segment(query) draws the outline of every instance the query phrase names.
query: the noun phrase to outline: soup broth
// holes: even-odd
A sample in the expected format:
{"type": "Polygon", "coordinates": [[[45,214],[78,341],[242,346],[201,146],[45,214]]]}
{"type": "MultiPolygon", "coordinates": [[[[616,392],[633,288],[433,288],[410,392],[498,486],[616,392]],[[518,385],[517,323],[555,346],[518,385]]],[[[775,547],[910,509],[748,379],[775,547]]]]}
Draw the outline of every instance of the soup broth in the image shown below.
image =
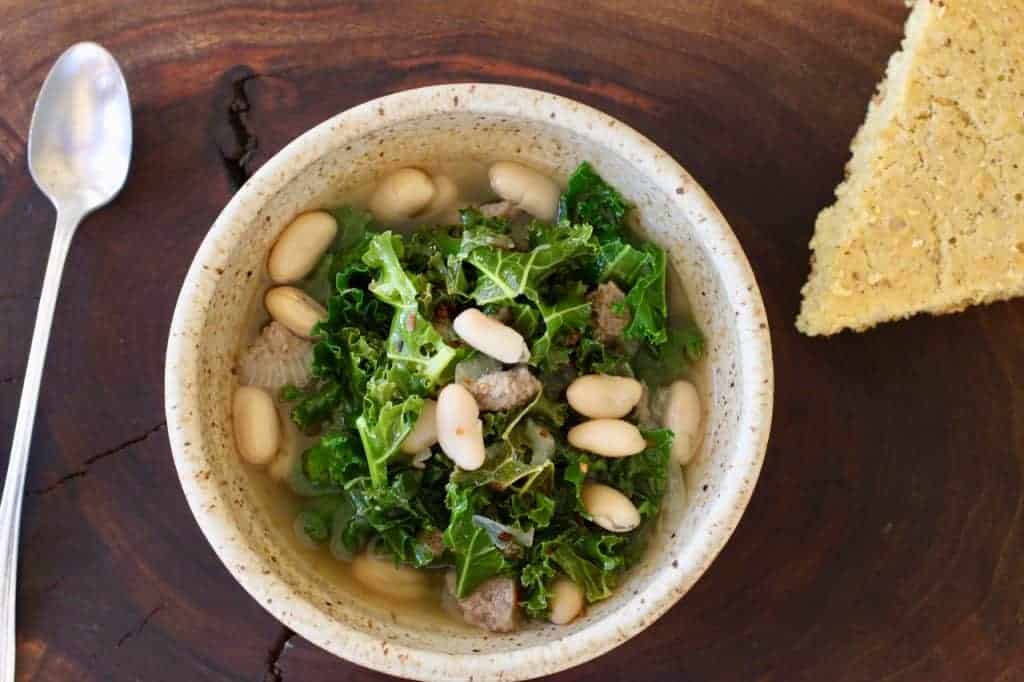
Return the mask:
{"type": "MultiPolygon", "coordinates": [[[[331,550],[332,542],[311,542],[310,530],[303,524],[303,513],[311,498],[296,493],[291,477],[294,469],[303,467],[303,453],[316,445],[321,435],[330,430],[330,423],[305,435],[287,420],[294,403],[284,400],[283,391],[268,391],[281,414],[282,448],[273,463],[250,466],[250,483],[267,515],[282,537],[287,538],[290,551],[303,557],[315,573],[342,591],[358,593],[397,619],[429,623],[438,619],[463,624],[458,604],[445,587],[445,572],[451,570],[452,559],[448,557],[437,565],[422,569],[422,590],[418,584],[414,596],[398,599],[386,588],[373,589],[353,574],[351,556],[341,556],[331,550]],[[284,449],[291,449],[290,467],[283,466],[284,449]]],[[[458,220],[456,209],[488,205],[501,200],[488,179],[489,165],[473,161],[434,164],[420,167],[430,178],[447,177],[455,184],[456,195],[443,210],[380,222],[383,228],[403,234],[458,220]]],[[[692,365],[685,363],[671,367],[657,366],[658,359],[652,356],[645,365],[640,359],[636,359],[636,373],[645,386],[643,401],[645,405],[651,393],[692,375],[692,365]]],[[[669,265],[665,284],[668,307],[667,327],[670,335],[693,333],[694,329],[681,283],[669,265]]],[[[249,320],[240,343],[240,358],[261,342],[261,332],[274,318],[267,311],[264,292],[253,302],[249,320]]],[[[344,191],[336,199],[335,204],[368,211],[374,204],[374,197],[382,180],[344,191]]],[[[431,457],[446,457],[440,446],[431,447],[431,457]]],[[[627,340],[624,345],[632,352],[641,343],[627,340]]],[[[379,540],[371,540],[367,551],[372,552],[379,540]]],[[[699,432],[690,450],[698,449],[699,432]]],[[[658,522],[655,516],[647,521],[648,525],[658,522]]],[[[236,434],[240,423],[236,414],[236,434]]],[[[239,372],[245,382],[246,371],[239,372]]]]}

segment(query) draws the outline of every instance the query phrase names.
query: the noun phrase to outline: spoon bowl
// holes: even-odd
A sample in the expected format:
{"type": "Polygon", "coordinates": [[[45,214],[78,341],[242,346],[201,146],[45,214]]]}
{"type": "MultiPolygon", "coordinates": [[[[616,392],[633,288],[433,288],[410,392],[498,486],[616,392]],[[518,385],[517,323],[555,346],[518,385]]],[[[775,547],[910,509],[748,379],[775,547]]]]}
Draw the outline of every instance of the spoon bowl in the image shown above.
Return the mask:
{"type": "Polygon", "coordinates": [[[115,58],[99,44],[85,42],[76,44],[64,52],[52,68],[41,89],[33,114],[28,143],[29,169],[34,180],[55,206],[74,204],[86,213],[108,203],[122,188],[128,174],[132,144],[132,121],[127,86],[115,58]]]}

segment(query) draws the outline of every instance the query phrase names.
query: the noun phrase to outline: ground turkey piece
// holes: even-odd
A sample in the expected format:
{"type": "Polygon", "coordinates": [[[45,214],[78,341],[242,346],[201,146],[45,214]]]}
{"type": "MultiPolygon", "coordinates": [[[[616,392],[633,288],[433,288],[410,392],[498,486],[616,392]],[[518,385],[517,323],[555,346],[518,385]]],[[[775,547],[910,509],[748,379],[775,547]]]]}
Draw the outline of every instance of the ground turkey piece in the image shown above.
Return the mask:
{"type": "Polygon", "coordinates": [[[433,554],[435,559],[440,557],[444,554],[445,548],[442,531],[434,528],[429,530],[424,530],[420,535],[419,539],[433,554]]]}
{"type": "Polygon", "coordinates": [[[276,394],[284,385],[304,386],[310,380],[313,350],[313,345],[307,340],[297,337],[276,321],[272,321],[263,328],[259,337],[242,353],[238,363],[239,380],[241,384],[261,386],[276,394]]]}
{"type": "MultiPolygon", "coordinates": [[[[517,595],[517,584],[515,579],[506,577],[494,577],[477,586],[471,594],[462,599],[454,599],[464,619],[468,624],[494,632],[512,632],[516,629],[518,620],[517,595]]],[[[454,595],[456,575],[454,571],[449,571],[445,578],[448,592],[454,595]]]]}
{"type": "Polygon", "coordinates": [[[532,375],[526,367],[519,366],[510,370],[494,372],[482,376],[474,382],[468,384],[467,388],[476,400],[481,411],[497,411],[515,408],[526,404],[536,396],[542,388],[541,382],[532,375]]]}
{"type": "Polygon", "coordinates": [[[657,424],[652,403],[652,398],[650,390],[645,382],[641,382],[642,390],[641,398],[633,410],[633,416],[641,427],[656,428],[657,424]]]}
{"type": "Polygon", "coordinates": [[[622,339],[624,330],[631,321],[631,314],[625,302],[625,295],[614,282],[608,282],[598,286],[587,298],[592,303],[593,311],[593,319],[596,329],[598,340],[605,342],[618,341],[622,339]]]}

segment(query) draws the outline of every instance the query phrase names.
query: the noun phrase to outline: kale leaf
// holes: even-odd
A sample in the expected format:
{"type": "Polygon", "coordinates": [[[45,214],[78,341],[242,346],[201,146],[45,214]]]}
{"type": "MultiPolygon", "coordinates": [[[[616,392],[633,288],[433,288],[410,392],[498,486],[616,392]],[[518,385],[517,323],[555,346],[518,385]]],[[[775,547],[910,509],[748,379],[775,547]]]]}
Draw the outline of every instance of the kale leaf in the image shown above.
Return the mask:
{"type": "Polygon", "coordinates": [[[333,433],[324,436],[315,444],[304,452],[301,459],[305,475],[312,484],[323,486],[332,485],[342,486],[349,481],[369,474],[366,461],[355,440],[351,435],[343,433],[333,433]]]}
{"type": "Polygon", "coordinates": [[[401,443],[410,432],[415,424],[423,405],[423,398],[414,395],[408,397],[400,403],[388,402],[382,405],[370,404],[356,420],[356,425],[362,444],[373,487],[382,488],[387,482],[387,464],[398,454],[401,443]]]}
{"type": "Polygon", "coordinates": [[[408,271],[419,274],[435,288],[445,293],[448,298],[458,300],[466,298],[469,290],[469,282],[463,267],[460,252],[461,238],[456,228],[448,227],[437,227],[420,230],[407,237],[403,263],[408,271]]]}
{"type": "Polygon", "coordinates": [[[540,288],[544,281],[559,270],[573,266],[577,260],[594,256],[595,246],[591,239],[592,229],[587,225],[564,225],[550,241],[537,245],[528,252],[512,252],[491,248],[474,248],[467,257],[467,261],[478,271],[477,285],[472,293],[473,299],[480,305],[509,301],[513,302],[520,296],[525,296],[535,303],[541,299],[540,288]]]}
{"type": "Polygon", "coordinates": [[[526,339],[533,338],[540,326],[542,319],[537,307],[529,303],[515,302],[505,302],[484,307],[483,311],[487,314],[495,317],[521,334],[526,339]]]}
{"type": "Polygon", "coordinates": [[[628,289],[626,300],[633,317],[625,332],[625,338],[643,341],[655,346],[665,343],[667,336],[666,267],[667,259],[664,250],[652,244],[632,245],[627,239],[625,220],[629,207],[621,195],[600,177],[589,163],[584,162],[571,174],[566,190],[560,197],[559,218],[592,226],[597,246],[595,265],[597,279],[602,282],[611,280],[628,289]]]}
{"type": "Polygon", "coordinates": [[[526,593],[526,598],[522,603],[528,614],[536,618],[543,617],[549,610],[550,586],[559,573],[564,574],[581,588],[588,602],[592,603],[609,597],[617,582],[618,573],[625,565],[625,560],[616,554],[625,543],[625,539],[619,536],[595,532],[576,524],[554,538],[535,544],[520,574],[520,581],[526,593]]]}
{"type": "Polygon", "coordinates": [[[591,330],[588,330],[579,341],[575,351],[575,362],[577,370],[583,374],[600,373],[621,376],[634,376],[629,359],[622,350],[615,346],[598,341],[594,336],[591,330]]]}
{"type": "Polygon", "coordinates": [[[371,292],[394,308],[387,344],[387,356],[391,360],[412,365],[431,384],[438,382],[456,356],[456,351],[446,344],[438,331],[419,309],[417,286],[399,262],[404,248],[401,238],[388,231],[372,237],[363,260],[376,274],[369,286],[371,292]]]}
{"type": "Polygon", "coordinates": [[[472,471],[457,469],[450,478],[454,484],[473,487],[487,486],[494,490],[502,491],[514,488],[518,492],[525,492],[549,479],[553,476],[553,465],[550,461],[537,464],[531,464],[520,461],[512,448],[505,443],[498,443],[480,468],[472,471]]]}
{"type": "Polygon", "coordinates": [[[579,337],[578,333],[586,327],[591,318],[591,304],[584,299],[585,289],[583,283],[578,283],[561,298],[552,304],[548,304],[542,301],[538,305],[545,327],[544,334],[534,342],[531,348],[531,364],[539,365],[549,371],[569,362],[571,349],[563,343],[565,334],[576,332],[577,342],[579,337]]]}
{"type": "Polygon", "coordinates": [[[649,261],[644,272],[630,289],[626,296],[626,302],[632,312],[632,318],[624,333],[625,337],[645,341],[653,345],[663,344],[667,339],[666,323],[668,315],[666,293],[666,255],[663,249],[647,243],[642,249],[649,255],[649,261]]]}
{"type": "Polygon", "coordinates": [[[321,334],[320,340],[313,348],[313,375],[316,381],[301,389],[290,387],[281,396],[288,402],[296,402],[291,412],[292,421],[305,433],[313,433],[325,423],[331,421],[353,428],[355,417],[359,414],[361,396],[365,393],[368,380],[376,370],[383,352],[383,340],[369,331],[351,327],[333,328],[331,317],[320,326],[321,334]]]}
{"type": "Polygon", "coordinates": [[[601,238],[618,236],[629,207],[621,195],[600,177],[589,162],[584,162],[570,175],[565,192],[560,197],[558,215],[560,220],[567,220],[572,224],[590,224],[601,238]]]}
{"type": "Polygon", "coordinates": [[[400,261],[404,250],[402,238],[388,231],[372,237],[362,258],[363,262],[373,270],[375,275],[373,280],[369,285],[369,290],[376,296],[393,307],[400,308],[417,305],[417,288],[404,269],[400,261]]]}
{"type": "Polygon", "coordinates": [[[650,265],[650,255],[641,248],[635,247],[619,237],[605,241],[601,244],[598,257],[598,279],[602,282],[611,280],[628,289],[634,285],[650,265]]]}
{"type": "Polygon", "coordinates": [[[433,553],[421,539],[423,531],[437,528],[439,521],[433,517],[429,508],[423,501],[425,472],[405,469],[393,476],[386,487],[380,488],[369,485],[366,477],[348,482],[347,490],[355,510],[343,534],[345,545],[353,554],[363,549],[372,536],[379,537],[384,547],[399,561],[418,567],[429,565],[435,558],[433,553]]]}
{"type": "Polygon", "coordinates": [[[481,512],[490,502],[487,489],[470,486],[461,486],[454,481],[448,484],[446,504],[451,513],[451,521],[444,533],[444,542],[455,556],[456,572],[455,594],[459,598],[467,597],[478,585],[491,578],[512,569],[513,565],[494,544],[486,531],[473,522],[473,516],[481,512]]]}
{"type": "Polygon", "coordinates": [[[282,398],[286,402],[295,402],[290,414],[292,420],[303,432],[310,433],[315,431],[322,424],[331,418],[342,403],[344,397],[342,387],[336,380],[330,378],[315,383],[302,389],[290,386],[286,387],[282,392],[282,398]]]}

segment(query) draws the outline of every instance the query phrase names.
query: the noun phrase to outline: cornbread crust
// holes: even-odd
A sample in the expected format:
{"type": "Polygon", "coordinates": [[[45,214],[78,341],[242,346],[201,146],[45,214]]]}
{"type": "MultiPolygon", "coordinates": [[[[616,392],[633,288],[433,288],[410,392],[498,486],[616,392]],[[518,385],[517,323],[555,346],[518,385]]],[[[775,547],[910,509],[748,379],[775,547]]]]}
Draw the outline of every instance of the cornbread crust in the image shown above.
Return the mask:
{"type": "Polygon", "coordinates": [[[796,324],[807,335],[829,335],[847,328],[860,331],[883,321],[905,318],[921,312],[941,314],[959,311],[967,306],[1024,295],[1024,0],[917,0],[907,23],[902,49],[890,58],[886,77],[869,107],[866,119],[853,141],[845,180],[836,190],[836,202],[819,214],[811,241],[811,275],[803,290],[803,305],[796,324]]]}

